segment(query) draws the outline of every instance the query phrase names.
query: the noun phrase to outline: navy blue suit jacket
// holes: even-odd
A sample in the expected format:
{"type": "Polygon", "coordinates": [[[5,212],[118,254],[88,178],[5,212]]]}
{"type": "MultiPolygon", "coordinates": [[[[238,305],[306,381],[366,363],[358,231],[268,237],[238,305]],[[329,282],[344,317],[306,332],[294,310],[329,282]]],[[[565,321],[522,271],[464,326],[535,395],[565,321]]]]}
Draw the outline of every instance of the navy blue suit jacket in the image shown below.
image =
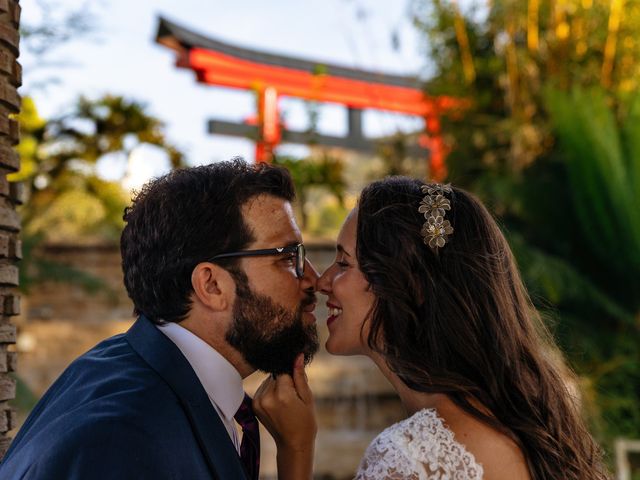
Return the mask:
{"type": "Polygon", "coordinates": [[[222,422],[190,365],[178,348],[145,317],[140,317],[127,333],[106,340],[73,362],[38,403],[14,440],[0,466],[0,480],[33,479],[72,480],[133,479],[139,480],[188,479],[245,480],[245,475],[237,453],[222,422]]]}

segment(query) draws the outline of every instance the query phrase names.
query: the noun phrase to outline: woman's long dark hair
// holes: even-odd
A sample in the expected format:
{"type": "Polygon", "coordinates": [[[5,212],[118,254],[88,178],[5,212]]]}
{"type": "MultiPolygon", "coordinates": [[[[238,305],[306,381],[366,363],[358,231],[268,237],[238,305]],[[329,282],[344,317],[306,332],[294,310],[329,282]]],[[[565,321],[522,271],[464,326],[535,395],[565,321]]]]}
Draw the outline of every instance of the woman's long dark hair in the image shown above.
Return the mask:
{"type": "Polygon", "coordinates": [[[359,198],[356,253],[359,265],[376,298],[369,320],[368,346],[382,353],[391,369],[412,389],[423,392],[444,393],[462,409],[512,438],[523,450],[532,479],[597,480],[609,478],[602,461],[601,451],[586,428],[575,393],[568,382],[570,374],[527,294],[508,244],[496,223],[483,205],[469,193],[455,187],[446,196],[452,205],[446,216],[454,230],[446,245],[436,251],[424,244],[420,231],[425,219],[418,210],[423,182],[405,177],[390,177],[371,184],[364,189],[359,198]],[[490,412],[477,407],[477,401],[490,412]]]}

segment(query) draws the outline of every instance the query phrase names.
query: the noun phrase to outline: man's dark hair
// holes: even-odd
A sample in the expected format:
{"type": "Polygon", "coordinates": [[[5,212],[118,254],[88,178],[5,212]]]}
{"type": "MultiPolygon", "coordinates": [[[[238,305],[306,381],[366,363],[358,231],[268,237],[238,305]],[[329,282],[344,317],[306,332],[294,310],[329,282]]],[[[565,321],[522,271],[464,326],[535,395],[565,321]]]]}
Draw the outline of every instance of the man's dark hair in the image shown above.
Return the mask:
{"type": "MultiPolygon", "coordinates": [[[[143,314],[155,323],[179,322],[185,318],[191,307],[190,295],[192,291],[191,274],[196,265],[220,253],[245,249],[255,238],[243,220],[241,208],[251,198],[265,193],[290,201],[296,196],[290,174],[283,168],[263,164],[251,165],[240,159],[230,161],[177,170],[147,183],[124,211],[125,226],[121,238],[122,263],[125,287],[134,304],[134,314],[143,314]]],[[[224,266],[234,268],[237,260],[225,259],[224,266]]]]}

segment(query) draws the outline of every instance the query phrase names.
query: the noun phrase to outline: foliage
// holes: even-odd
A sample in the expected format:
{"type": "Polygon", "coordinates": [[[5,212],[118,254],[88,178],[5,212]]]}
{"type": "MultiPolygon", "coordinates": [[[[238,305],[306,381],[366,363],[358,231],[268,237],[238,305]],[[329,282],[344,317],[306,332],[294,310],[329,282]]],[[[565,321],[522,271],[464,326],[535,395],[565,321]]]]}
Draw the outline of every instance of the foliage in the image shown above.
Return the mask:
{"type": "Polygon", "coordinates": [[[310,211],[307,220],[306,235],[312,235],[317,238],[335,239],[338,235],[343,222],[350,210],[348,205],[352,203],[351,196],[347,197],[346,201],[341,203],[334,197],[328,195],[321,190],[311,191],[308,202],[314,206],[310,211]]]}
{"type": "Polygon", "coordinates": [[[300,213],[302,230],[306,230],[308,226],[308,202],[310,190],[314,188],[321,188],[337,199],[340,205],[343,205],[346,184],[343,177],[344,168],[341,161],[324,153],[319,156],[302,159],[274,156],[273,164],[282,166],[288,169],[292,177],[296,190],[298,209],[300,213]]]}
{"type": "MultiPolygon", "coordinates": [[[[570,94],[553,90],[548,93],[548,106],[567,170],[567,183],[570,200],[567,210],[575,220],[574,225],[588,255],[572,257],[572,262],[595,287],[591,295],[607,296],[609,309],[600,308],[592,313],[581,309],[580,323],[565,325],[565,343],[575,348],[576,336],[567,327],[590,329],[589,334],[578,340],[587,344],[579,345],[583,362],[587,363],[594,402],[609,425],[602,426],[602,436],[622,435],[637,438],[640,434],[640,295],[640,188],[640,93],[631,99],[627,115],[616,118],[603,91],[574,89],[570,94]]],[[[584,306],[593,306],[597,303],[590,300],[584,306]]]]}
{"type": "Polygon", "coordinates": [[[471,98],[474,106],[460,119],[447,119],[445,131],[457,133],[449,138],[453,151],[448,161],[453,179],[461,177],[476,189],[509,205],[511,192],[502,186],[494,187],[494,179],[475,178],[484,170],[490,170],[499,176],[519,174],[536,160],[554,150],[555,146],[544,104],[544,90],[549,84],[566,91],[576,87],[586,87],[604,84],[605,88],[622,96],[640,87],[640,42],[635,34],[640,27],[640,0],[627,0],[624,5],[625,16],[612,28],[611,6],[621,2],[605,0],[566,0],[561,2],[537,0],[527,2],[507,1],[471,2],[467,11],[460,11],[456,2],[436,0],[413,0],[413,11],[416,25],[424,34],[428,54],[436,73],[426,86],[429,94],[449,94],[471,98]],[[456,20],[462,20],[462,29],[456,27],[456,20]]]}
{"type": "MultiPolygon", "coordinates": [[[[420,177],[424,177],[427,170],[425,167],[425,158],[416,157],[411,155],[410,147],[419,143],[416,134],[406,134],[398,130],[397,132],[389,136],[377,140],[376,145],[376,157],[382,161],[384,175],[378,174],[372,178],[375,179],[388,175],[400,175],[420,177]]],[[[369,163],[372,159],[367,159],[369,163]]]]}
{"type": "Polygon", "coordinates": [[[118,240],[123,224],[122,215],[130,197],[119,182],[106,180],[99,175],[96,168],[97,163],[108,155],[122,155],[126,160],[135,149],[144,144],[154,145],[166,152],[174,168],[184,165],[182,154],[165,139],[161,122],[146,113],[144,105],[120,97],[108,96],[96,100],[79,99],[71,113],[47,121],[40,117],[32,98],[23,97],[22,110],[18,117],[21,129],[21,139],[18,149],[21,159],[21,171],[9,176],[9,180],[24,182],[27,202],[19,209],[23,225],[22,235],[25,253],[21,273],[21,287],[25,292],[34,284],[49,279],[79,283],[90,291],[96,291],[102,284],[96,279],[76,269],[50,262],[40,254],[38,246],[45,242],[101,242],[118,240]]]}
{"type": "Polygon", "coordinates": [[[448,161],[450,180],[477,193],[497,216],[506,231],[532,297],[554,325],[556,334],[572,366],[580,373],[584,400],[595,431],[610,450],[614,436],[640,437],[640,215],[637,208],[640,203],[640,44],[635,33],[640,27],[640,0],[593,0],[472,2],[462,11],[454,1],[413,0],[414,23],[422,31],[435,74],[425,87],[430,95],[445,94],[470,98],[473,104],[462,118],[446,118],[442,126],[451,151],[448,161]]]}
{"type": "Polygon", "coordinates": [[[636,296],[640,289],[640,179],[640,94],[633,98],[628,113],[619,123],[607,103],[607,98],[598,90],[575,90],[569,95],[555,91],[549,91],[548,108],[566,159],[568,185],[573,198],[573,204],[585,240],[600,262],[622,276],[629,271],[639,274],[629,278],[630,285],[618,285],[617,291],[628,290],[625,301],[640,310],[640,299],[636,296]]]}
{"type": "Polygon", "coordinates": [[[71,113],[46,121],[39,116],[34,103],[29,97],[25,97],[19,119],[22,135],[18,150],[21,157],[21,170],[9,177],[11,181],[22,181],[25,186],[27,201],[21,211],[25,233],[29,235],[43,235],[48,240],[63,241],[85,239],[113,240],[118,238],[122,225],[122,213],[129,197],[118,182],[105,180],[98,175],[95,164],[107,155],[124,155],[127,159],[131,152],[143,144],[155,145],[167,152],[173,168],[183,165],[183,155],[165,140],[161,122],[145,113],[143,105],[120,97],[107,96],[94,101],[80,97],[71,113]]]}

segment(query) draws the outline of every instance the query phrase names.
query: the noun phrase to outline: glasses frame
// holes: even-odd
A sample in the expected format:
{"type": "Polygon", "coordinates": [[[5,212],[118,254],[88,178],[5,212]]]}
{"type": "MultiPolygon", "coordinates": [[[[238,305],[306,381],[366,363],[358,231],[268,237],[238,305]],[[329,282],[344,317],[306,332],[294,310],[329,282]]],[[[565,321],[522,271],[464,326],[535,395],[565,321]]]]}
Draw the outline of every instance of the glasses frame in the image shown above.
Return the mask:
{"type": "Polygon", "coordinates": [[[306,260],[306,250],[303,243],[300,244],[273,248],[252,250],[248,250],[233,252],[222,253],[210,258],[209,261],[213,261],[218,259],[238,257],[249,257],[262,256],[279,255],[292,253],[296,253],[296,261],[295,268],[297,278],[301,279],[304,275],[306,260]]]}

